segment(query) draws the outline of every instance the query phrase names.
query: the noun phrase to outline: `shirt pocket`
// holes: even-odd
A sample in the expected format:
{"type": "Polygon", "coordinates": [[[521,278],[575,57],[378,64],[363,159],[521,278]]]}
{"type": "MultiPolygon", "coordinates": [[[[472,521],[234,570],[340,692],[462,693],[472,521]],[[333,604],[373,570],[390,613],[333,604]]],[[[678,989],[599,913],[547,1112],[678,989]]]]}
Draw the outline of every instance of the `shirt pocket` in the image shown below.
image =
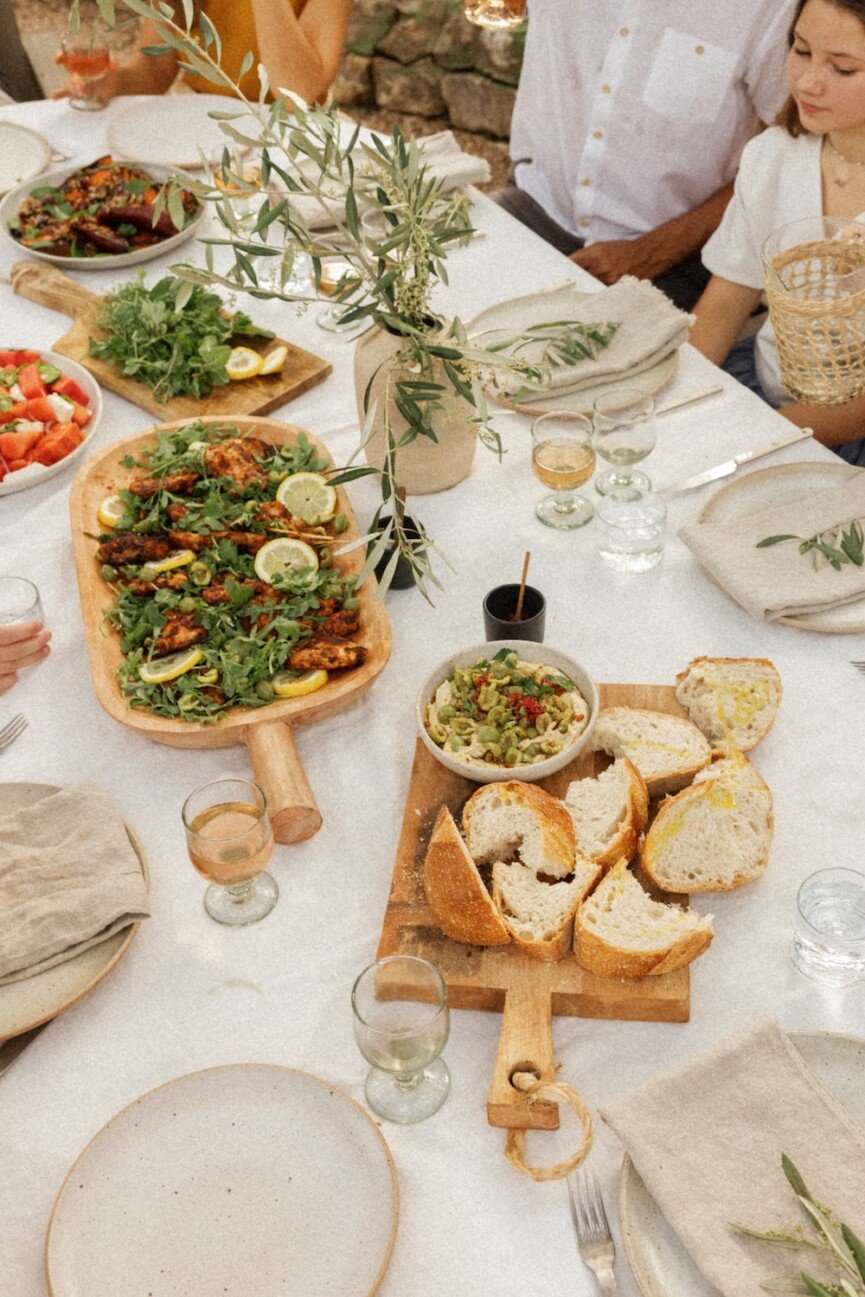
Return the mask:
{"type": "Polygon", "coordinates": [[[666,28],[643,91],[642,101],[645,106],[663,118],[680,120],[687,125],[715,122],[719,116],[732,83],[738,59],[735,53],[690,34],[666,28]]]}

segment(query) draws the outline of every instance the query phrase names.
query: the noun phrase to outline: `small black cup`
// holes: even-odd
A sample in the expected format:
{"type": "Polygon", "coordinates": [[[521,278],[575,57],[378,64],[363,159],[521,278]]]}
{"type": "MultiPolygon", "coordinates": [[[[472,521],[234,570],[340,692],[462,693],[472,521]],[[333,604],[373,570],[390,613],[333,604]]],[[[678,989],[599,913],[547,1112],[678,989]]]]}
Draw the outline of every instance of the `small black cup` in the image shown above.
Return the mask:
{"type": "MultiPolygon", "coordinates": [[[[390,589],[404,589],[409,588],[415,584],[412,568],[405,558],[401,555],[397,562],[393,577],[390,583],[390,589]]],[[[375,577],[380,581],[394,552],[395,545],[388,545],[379,560],[375,568],[375,577]]],[[[403,519],[403,526],[406,536],[411,540],[420,539],[420,533],[413,519],[407,513],[403,519]]],[[[380,525],[386,525],[389,520],[389,514],[380,518],[380,525]]]]}
{"type": "Polygon", "coordinates": [[[516,610],[520,587],[518,583],[500,585],[490,591],[484,599],[483,606],[485,634],[488,641],[514,639],[530,640],[543,643],[545,620],[545,599],[541,591],[527,585],[525,589],[520,621],[509,620],[516,610]]]}

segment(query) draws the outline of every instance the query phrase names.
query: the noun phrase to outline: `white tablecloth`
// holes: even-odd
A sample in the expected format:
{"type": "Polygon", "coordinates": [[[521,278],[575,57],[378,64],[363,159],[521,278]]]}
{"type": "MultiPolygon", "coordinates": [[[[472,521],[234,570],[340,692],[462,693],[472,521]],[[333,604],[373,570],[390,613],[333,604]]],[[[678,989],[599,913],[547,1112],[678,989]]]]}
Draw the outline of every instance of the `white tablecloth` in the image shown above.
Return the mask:
{"type": "MultiPolygon", "coordinates": [[[[362,1101],[365,1067],[352,1038],[349,992],[355,974],[375,956],[414,748],[413,701],[418,685],[440,658],[482,637],[481,598],[492,585],[518,577],[524,550],[532,550],[531,580],[548,595],[547,642],[577,656],[598,680],[670,683],[692,656],[758,654],[776,661],[786,689],[778,722],[755,756],[774,793],[777,827],[770,868],[760,881],[728,896],[695,899],[695,908],[716,913],[716,941],[692,969],[692,1017],[687,1025],[555,1019],[554,1044],[563,1075],[593,1105],[695,1051],[759,1012],[776,1015],[784,1027],[865,1033],[864,993],[823,991],[793,970],[788,949],[796,889],[804,876],[823,865],[861,865],[863,680],[848,663],[865,655],[862,636],[830,637],[755,622],[705,578],[684,546],[672,538],[662,566],[639,578],[614,575],[596,558],[592,526],[573,534],[549,532],[533,516],[539,487],[529,471],[528,419],[508,414],[497,419],[507,450],[502,464],[480,448],[473,472],[458,488],[411,504],[456,567],[432,608],[413,589],[388,598],[395,648],[386,672],[356,708],[298,734],[299,750],[325,818],[311,842],[277,848],[272,865],[282,893],[272,916],[252,929],[225,930],[206,918],[201,885],[186,858],[179,808],[190,789],[222,773],[249,774],[244,749],[186,753],[148,742],[103,714],[91,690],[69,544],[68,475],[0,501],[0,568],[36,580],[54,636],[52,656],[0,701],[0,722],[21,709],[30,727],[0,762],[0,778],[66,784],[81,775],[105,781],[145,846],[153,878],[153,913],[127,958],[98,989],[50,1025],[0,1081],[0,1292],[11,1297],[42,1297],[44,1235],[55,1193],[81,1147],[119,1108],[148,1089],[182,1073],[235,1060],[283,1063],[327,1077],[362,1101]]],[[[402,1200],[398,1239],[382,1297],[438,1297],[443,1293],[568,1297],[597,1291],[578,1258],[562,1182],[535,1185],[514,1172],[502,1156],[504,1134],[486,1124],[485,1104],[500,1024],[499,1015],[455,1010],[445,1055],[453,1077],[452,1095],[438,1116],[416,1127],[383,1126],[398,1168],[402,1200]]],[[[475,218],[488,235],[450,257],[451,284],[438,303],[466,318],[497,301],[583,274],[479,194],[475,218]]],[[[789,424],[722,375],[724,395],[663,418],[649,469],[660,486],[751,446],[776,440],[789,424]]],[[[284,409],[284,417],[322,437],[339,460],[352,450],[357,431],[328,432],[353,420],[352,345],[278,304],[252,304],[255,318],[333,361],[334,376],[284,409]]],[[[1,114],[40,129],[60,151],[86,161],[103,150],[106,114],[76,114],[62,103],[15,106],[1,114]]],[[[65,318],[19,298],[3,286],[0,345],[48,347],[67,326],[65,318]]],[[[149,425],[147,414],[108,393],[94,451],[149,425]]],[[[621,1150],[611,1132],[599,1126],[593,1157],[613,1220],[621,1150]]],[[[718,370],[687,347],[669,399],[719,382],[718,370]]],[[[695,516],[713,490],[710,486],[670,501],[671,532],[695,516]]],[[[557,1136],[533,1135],[528,1154],[552,1162],[562,1149],[557,1136]]],[[[375,490],[364,481],[350,489],[361,522],[375,507],[375,490]]],[[[763,462],[822,458],[829,453],[809,444],[763,462]]],[[[102,292],[122,277],[111,271],[80,275],[86,286],[102,292]]],[[[638,1294],[620,1247],[617,1268],[623,1297],[638,1294]]],[[[1,271],[18,255],[3,242],[1,271]]],[[[146,268],[153,278],[167,269],[164,259],[146,268]]]]}

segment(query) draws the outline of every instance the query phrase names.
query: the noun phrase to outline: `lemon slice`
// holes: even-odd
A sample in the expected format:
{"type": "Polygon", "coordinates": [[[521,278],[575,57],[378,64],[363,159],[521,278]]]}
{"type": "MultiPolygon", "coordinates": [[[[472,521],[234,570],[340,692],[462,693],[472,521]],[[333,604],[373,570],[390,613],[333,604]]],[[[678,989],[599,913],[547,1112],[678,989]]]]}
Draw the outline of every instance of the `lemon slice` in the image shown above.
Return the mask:
{"type": "Polygon", "coordinates": [[[263,367],[263,358],[259,353],[249,348],[241,346],[233,348],[226,363],[226,371],[230,380],[237,381],[251,378],[259,374],[263,367]]]}
{"type": "Polygon", "coordinates": [[[296,676],[290,676],[287,672],[280,673],[274,677],[271,682],[274,693],[281,698],[296,697],[312,693],[321,688],[328,681],[328,671],[321,669],[313,669],[296,676]]]}
{"type": "Polygon", "coordinates": [[[127,508],[118,494],[105,497],[97,508],[97,518],[101,525],[112,530],[116,526],[120,518],[125,515],[127,508]]]}
{"type": "Polygon", "coordinates": [[[331,518],[335,512],[337,504],[337,492],[320,473],[308,472],[299,472],[289,476],[280,483],[276,493],[276,498],[293,516],[308,524],[319,524],[331,518]]]}
{"type": "Polygon", "coordinates": [[[192,550],[182,549],[171,553],[161,560],[148,561],[142,568],[140,574],[145,579],[151,579],[155,576],[190,564],[196,559],[196,555],[192,550]]]}
{"type": "Polygon", "coordinates": [[[311,583],[314,579],[320,563],[315,552],[307,543],[287,537],[279,537],[266,542],[257,552],[254,562],[254,571],[261,581],[271,582],[274,575],[296,576],[306,569],[306,583],[311,583]]]}
{"type": "Polygon", "coordinates": [[[161,684],[174,680],[197,665],[203,659],[203,651],[197,647],[192,647],[143,664],[139,669],[139,677],[147,684],[161,684]]]}
{"type": "Polygon", "coordinates": [[[265,356],[263,362],[260,372],[263,376],[281,372],[287,357],[287,348],[284,344],[275,348],[265,356]]]}

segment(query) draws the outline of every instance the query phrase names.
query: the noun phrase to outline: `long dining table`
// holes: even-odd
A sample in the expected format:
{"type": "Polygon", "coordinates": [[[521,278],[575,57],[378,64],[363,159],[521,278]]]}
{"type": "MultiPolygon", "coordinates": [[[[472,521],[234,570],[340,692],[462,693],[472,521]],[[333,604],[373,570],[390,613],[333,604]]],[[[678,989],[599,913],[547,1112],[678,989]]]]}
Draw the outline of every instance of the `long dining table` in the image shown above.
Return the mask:
{"type": "MultiPolygon", "coordinates": [[[[831,991],[801,976],[790,959],[791,924],[798,884],[820,866],[862,865],[862,723],[865,683],[850,662],[865,655],[862,635],[826,635],[754,620],[706,577],[677,535],[718,488],[709,486],[670,498],[668,542],[662,565],[638,577],[613,573],[597,557],[594,523],[572,533],[548,530],[533,514],[541,489],[530,472],[530,418],[501,410],[493,419],[505,446],[501,460],[480,446],[470,476],[453,489],[409,501],[448,559],[429,603],[414,588],[387,595],[394,650],[383,673],[355,707],[297,732],[298,749],[323,814],[322,830],[304,843],[277,847],[271,864],[281,895],[269,918],[249,928],[220,928],[203,912],[202,884],[187,860],[180,811],[190,790],[219,775],[249,776],[243,748],[185,752],[151,742],[107,716],[93,695],[71,552],[68,500],[74,469],[0,500],[0,571],[29,577],[39,588],[53,638],[51,655],[0,699],[0,724],[19,711],[29,719],[27,731],[0,759],[0,780],[67,785],[85,776],[103,782],[142,843],[150,867],[152,912],[124,960],[97,988],[49,1024],[0,1079],[0,1292],[6,1297],[43,1297],[45,1232],[57,1190],[78,1153],[111,1116],[138,1096],[181,1074],[239,1061],[281,1064],[323,1077],[363,1103],[364,1064],[353,1039],[349,994],[354,978],[376,955],[415,748],[415,694],[438,661],[483,639],[481,599],[493,585],[518,579],[524,551],[531,551],[531,580],[547,597],[546,643],[577,658],[597,681],[667,684],[696,656],[768,656],[780,670],[785,694],[776,725],[753,756],[774,794],[776,828],[770,864],[762,879],[730,894],[694,897],[694,909],[715,913],[715,942],[691,968],[691,1015],[687,1024],[556,1017],[553,1046],[561,1075],[593,1108],[763,1013],[787,1028],[865,1034],[863,987],[831,991]]],[[[502,1018],[496,1013],[454,1009],[445,1053],[453,1091],[438,1115],[414,1127],[381,1123],[400,1181],[400,1218],[395,1250],[380,1291],[384,1297],[437,1297],[444,1293],[569,1297],[596,1293],[595,1279],[579,1260],[563,1181],[536,1184],[516,1173],[503,1156],[504,1132],[487,1125],[485,1105],[502,1018]]],[[[783,435],[788,423],[687,345],[661,403],[720,384],[720,394],[659,417],[657,447],[645,465],[658,488],[783,435]]],[[[591,292],[601,286],[474,190],[474,222],[485,234],[448,257],[450,285],[438,291],[436,308],[466,320],[497,302],[571,280],[591,292]]],[[[332,376],[275,414],[321,438],[339,464],[353,454],[358,438],[352,370],[354,342],[316,327],[315,310],[255,301],[253,318],[332,362],[332,376]]],[[[60,102],[5,107],[0,118],[40,130],[59,153],[83,162],[103,153],[111,112],[79,114],[60,102]]],[[[47,348],[68,328],[66,318],[17,296],[7,281],[0,284],[1,346],[47,348]]],[[[638,1297],[618,1233],[616,1202],[623,1148],[598,1118],[590,1164],[598,1173],[618,1246],[617,1272],[622,1297],[638,1297]]],[[[140,408],[105,392],[103,420],[91,444],[93,453],[154,423],[140,408]]],[[[530,1159],[554,1162],[577,1138],[569,1127],[527,1137],[530,1159]]],[[[757,466],[832,458],[829,451],[809,441],[761,460],[757,466]]],[[[362,526],[376,509],[376,486],[366,478],[348,488],[362,526]]],[[[127,277],[118,270],[75,271],[82,285],[102,293],[127,277]]],[[[0,249],[1,274],[23,255],[3,239],[0,249]]],[[[150,281],[169,270],[171,256],[145,266],[150,281]]],[[[337,1230],[342,1186],[334,1182],[332,1207],[337,1230]]]]}

